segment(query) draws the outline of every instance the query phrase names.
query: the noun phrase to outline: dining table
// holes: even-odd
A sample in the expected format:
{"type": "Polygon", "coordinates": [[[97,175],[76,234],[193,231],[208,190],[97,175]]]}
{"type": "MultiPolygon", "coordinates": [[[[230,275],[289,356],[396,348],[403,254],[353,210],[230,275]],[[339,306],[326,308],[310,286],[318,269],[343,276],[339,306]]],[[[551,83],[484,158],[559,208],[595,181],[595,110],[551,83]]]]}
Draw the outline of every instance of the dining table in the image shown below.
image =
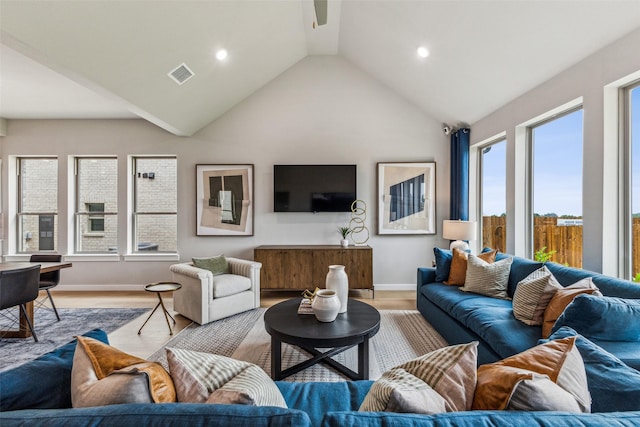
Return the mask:
{"type": "MultiPolygon", "coordinates": [[[[0,262],[0,271],[6,271],[31,267],[36,265],[40,265],[41,273],[45,273],[72,267],[72,262],[0,262]]],[[[0,330],[0,336],[7,338],[24,338],[32,336],[29,328],[27,319],[22,311],[19,309],[19,326],[17,330],[0,330]]],[[[32,301],[25,304],[26,312],[35,328],[34,302],[32,301]]]]}

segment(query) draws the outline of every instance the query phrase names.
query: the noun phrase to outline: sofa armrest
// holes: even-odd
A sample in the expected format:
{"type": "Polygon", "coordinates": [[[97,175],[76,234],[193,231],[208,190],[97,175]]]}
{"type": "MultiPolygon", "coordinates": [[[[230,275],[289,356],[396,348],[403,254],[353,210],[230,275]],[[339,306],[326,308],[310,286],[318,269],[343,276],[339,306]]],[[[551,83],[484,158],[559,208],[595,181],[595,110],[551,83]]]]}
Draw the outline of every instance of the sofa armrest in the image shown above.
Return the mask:
{"type": "Polygon", "coordinates": [[[174,310],[199,324],[204,324],[209,322],[208,313],[208,307],[209,303],[213,298],[213,276],[211,271],[193,266],[193,263],[182,263],[169,266],[172,273],[172,280],[181,284],[182,288],[173,293],[174,310]]]}
{"type": "Polygon", "coordinates": [[[422,286],[422,285],[435,282],[436,272],[435,268],[427,267],[419,267],[417,270],[417,283],[418,287],[422,286]]]}
{"type": "Polygon", "coordinates": [[[417,283],[416,290],[417,294],[416,296],[416,300],[419,300],[419,296],[420,290],[423,285],[435,282],[436,272],[435,268],[425,267],[419,267],[417,270],[417,283]]]}
{"type": "Polygon", "coordinates": [[[196,267],[191,263],[185,263],[175,264],[170,266],[170,271],[175,274],[189,277],[195,279],[203,280],[207,280],[208,276],[212,276],[212,273],[210,271],[196,267]]]}

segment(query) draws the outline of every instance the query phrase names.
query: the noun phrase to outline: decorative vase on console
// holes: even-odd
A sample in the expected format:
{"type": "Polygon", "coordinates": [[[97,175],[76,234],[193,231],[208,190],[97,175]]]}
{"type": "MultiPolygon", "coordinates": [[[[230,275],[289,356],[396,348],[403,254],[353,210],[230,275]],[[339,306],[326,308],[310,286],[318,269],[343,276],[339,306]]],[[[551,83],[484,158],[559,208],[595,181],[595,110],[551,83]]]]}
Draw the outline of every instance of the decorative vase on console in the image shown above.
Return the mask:
{"type": "Polygon", "coordinates": [[[335,291],[337,296],[340,301],[340,308],[339,313],[344,313],[347,311],[348,295],[349,288],[348,283],[348,279],[344,265],[330,265],[326,278],[326,289],[335,291]]]}
{"type": "Polygon", "coordinates": [[[333,322],[337,317],[340,307],[340,301],[337,296],[335,291],[331,290],[318,290],[313,298],[312,307],[314,313],[318,321],[323,322],[333,322]]]}

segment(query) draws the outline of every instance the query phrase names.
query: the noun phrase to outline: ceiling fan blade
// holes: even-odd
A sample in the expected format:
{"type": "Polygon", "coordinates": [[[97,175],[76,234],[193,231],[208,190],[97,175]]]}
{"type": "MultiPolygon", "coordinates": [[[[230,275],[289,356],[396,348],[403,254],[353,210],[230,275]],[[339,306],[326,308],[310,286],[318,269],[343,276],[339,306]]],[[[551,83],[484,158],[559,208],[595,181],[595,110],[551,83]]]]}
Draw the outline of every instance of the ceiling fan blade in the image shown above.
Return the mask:
{"type": "Polygon", "coordinates": [[[327,11],[328,7],[327,0],[314,0],[314,6],[316,15],[317,25],[325,25],[327,22],[327,11]]]}

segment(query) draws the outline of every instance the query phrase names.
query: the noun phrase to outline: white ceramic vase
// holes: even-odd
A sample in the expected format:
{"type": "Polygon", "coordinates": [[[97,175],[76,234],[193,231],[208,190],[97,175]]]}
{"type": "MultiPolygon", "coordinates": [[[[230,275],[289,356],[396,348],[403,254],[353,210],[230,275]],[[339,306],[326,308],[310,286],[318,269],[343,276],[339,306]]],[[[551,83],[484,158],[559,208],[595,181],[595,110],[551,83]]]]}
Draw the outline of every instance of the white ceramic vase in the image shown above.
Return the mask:
{"type": "Polygon", "coordinates": [[[347,310],[349,285],[348,284],[348,278],[343,265],[329,265],[329,271],[326,277],[326,289],[335,291],[337,296],[340,301],[340,313],[345,313],[347,310]]]}
{"type": "Polygon", "coordinates": [[[349,245],[349,241],[346,239],[341,239],[340,241],[340,245],[343,247],[348,247],[349,245]]]}
{"type": "Polygon", "coordinates": [[[333,322],[337,317],[340,307],[340,302],[334,290],[318,290],[316,293],[312,303],[312,309],[318,321],[323,322],[333,322]]]}

